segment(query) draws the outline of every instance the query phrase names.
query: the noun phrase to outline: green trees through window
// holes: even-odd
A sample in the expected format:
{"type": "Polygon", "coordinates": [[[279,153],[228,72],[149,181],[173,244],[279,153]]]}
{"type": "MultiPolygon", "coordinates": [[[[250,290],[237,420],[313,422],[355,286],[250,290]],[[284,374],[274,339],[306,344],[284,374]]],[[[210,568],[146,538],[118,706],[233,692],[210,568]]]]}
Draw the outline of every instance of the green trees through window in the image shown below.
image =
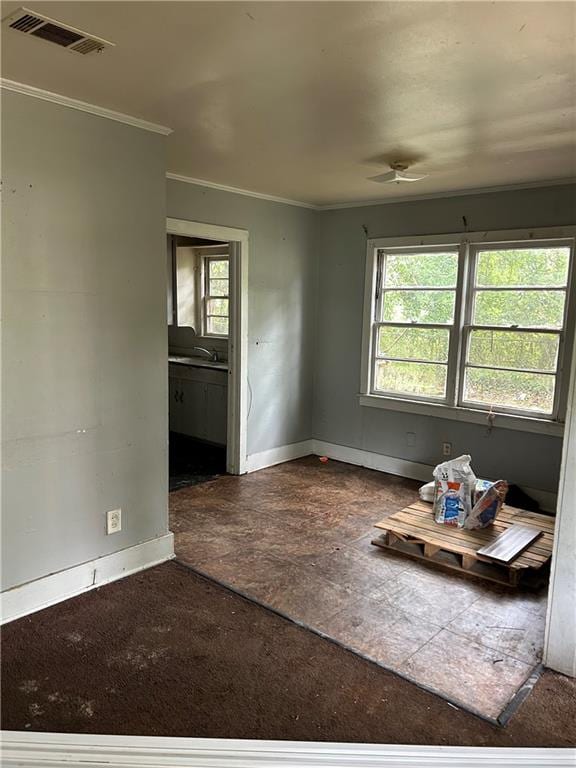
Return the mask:
{"type": "Polygon", "coordinates": [[[376,392],[393,393],[507,410],[551,415],[554,409],[561,338],[564,332],[570,260],[570,247],[551,244],[540,247],[517,245],[509,247],[485,245],[470,247],[466,264],[458,247],[404,252],[383,250],[379,252],[373,364],[373,388],[376,392]]]}

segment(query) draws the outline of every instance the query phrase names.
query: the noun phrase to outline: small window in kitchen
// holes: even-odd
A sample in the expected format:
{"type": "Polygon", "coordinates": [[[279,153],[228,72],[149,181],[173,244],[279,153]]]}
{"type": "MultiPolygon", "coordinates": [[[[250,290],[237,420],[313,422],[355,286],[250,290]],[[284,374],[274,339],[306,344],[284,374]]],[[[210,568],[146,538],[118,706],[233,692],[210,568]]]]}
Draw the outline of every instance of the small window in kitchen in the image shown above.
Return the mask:
{"type": "Polygon", "coordinates": [[[229,330],[229,262],[228,257],[216,256],[205,256],[203,261],[204,273],[204,335],[209,336],[227,337],[229,330]]]}

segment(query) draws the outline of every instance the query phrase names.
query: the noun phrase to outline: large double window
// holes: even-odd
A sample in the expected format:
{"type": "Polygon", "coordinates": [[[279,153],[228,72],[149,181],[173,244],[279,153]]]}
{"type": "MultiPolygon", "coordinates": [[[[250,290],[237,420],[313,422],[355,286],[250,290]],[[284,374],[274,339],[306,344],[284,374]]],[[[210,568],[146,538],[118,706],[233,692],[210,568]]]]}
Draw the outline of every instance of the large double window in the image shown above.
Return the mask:
{"type": "Polygon", "coordinates": [[[465,236],[421,238],[417,241],[370,241],[367,275],[367,310],[364,346],[364,395],[431,403],[457,408],[553,420],[562,420],[574,320],[570,289],[572,273],[573,236],[533,238],[518,232],[487,237],[487,233],[465,236]]]}

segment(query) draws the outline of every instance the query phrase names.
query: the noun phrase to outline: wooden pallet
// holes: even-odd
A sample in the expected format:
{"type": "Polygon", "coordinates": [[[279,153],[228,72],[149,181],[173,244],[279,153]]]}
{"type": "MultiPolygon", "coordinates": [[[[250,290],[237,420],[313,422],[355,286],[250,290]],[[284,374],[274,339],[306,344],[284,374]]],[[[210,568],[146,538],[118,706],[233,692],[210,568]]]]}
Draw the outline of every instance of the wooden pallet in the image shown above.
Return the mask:
{"type": "Polygon", "coordinates": [[[377,523],[375,527],[386,532],[372,541],[374,545],[396,551],[425,561],[511,586],[517,586],[520,574],[536,572],[549,562],[552,552],[555,521],[553,517],[518,509],[504,505],[493,525],[483,529],[472,531],[435,523],[432,513],[432,505],[426,502],[416,501],[408,507],[377,523]],[[489,558],[478,554],[478,550],[494,541],[499,535],[513,524],[530,526],[542,531],[542,535],[509,564],[496,563],[489,558]]]}

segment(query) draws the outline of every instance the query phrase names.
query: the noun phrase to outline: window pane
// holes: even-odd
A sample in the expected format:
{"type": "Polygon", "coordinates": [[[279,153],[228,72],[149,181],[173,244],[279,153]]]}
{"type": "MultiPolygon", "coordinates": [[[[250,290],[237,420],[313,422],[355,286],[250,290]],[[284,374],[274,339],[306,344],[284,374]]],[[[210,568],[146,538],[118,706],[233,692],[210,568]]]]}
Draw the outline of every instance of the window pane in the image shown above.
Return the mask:
{"type": "Polygon", "coordinates": [[[452,324],[454,315],[455,291],[408,291],[386,291],[383,296],[382,309],[382,320],[392,322],[407,322],[452,324]]]}
{"type": "Polygon", "coordinates": [[[476,281],[477,286],[565,286],[567,282],[570,248],[566,247],[556,248],[509,249],[480,251],[478,255],[476,281]]]}
{"type": "Polygon", "coordinates": [[[384,286],[399,287],[405,286],[424,287],[454,287],[457,281],[458,261],[458,252],[443,252],[439,253],[394,254],[386,253],[384,264],[384,286]]]}
{"type": "Polygon", "coordinates": [[[377,356],[392,357],[447,362],[449,343],[449,331],[444,329],[400,327],[380,327],[378,333],[377,356]]]}
{"type": "Polygon", "coordinates": [[[478,291],[475,296],[474,317],[474,323],[479,324],[510,326],[514,325],[553,328],[562,328],[565,296],[564,291],[526,291],[478,291]]]}
{"type": "Polygon", "coordinates": [[[228,316],[228,299],[209,299],[207,303],[207,315],[213,315],[228,316]]]}
{"type": "Polygon", "coordinates": [[[228,335],[228,318],[220,317],[209,317],[207,320],[207,332],[210,334],[224,335],[228,335]]]}
{"type": "Polygon", "coordinates": [[[553,334],[537,333],[521,333],[510,331],[487,331],[473,330],[470,334],[468,354],[468,362],[479,365],[540,370],[555,372],[559,345],[559,337],[553,334]]]}
{"type": "Polygon", "coordinates": [[[441,397],[445,396],[447,366],[446,365],[378,360],[376,366],[375,386],[376,390],[424,396],[441,397]]]}
{"type": "Polygon", "coordinates": [[[211,259],[209,262],[209,278],[228,278],[229,274],[228,269],[228,260],[218,260],[211,259]]]}
{"type": "Polygon", "coordinates": [[[466,401],[496,406],[502,406],[530,411],[538,411],[550,414],[553,408],[555,377],[551,375],[502,371],[483,369],[467,368],[465,378],[464,397],[466,401]]]}
{"type": "Polygon", "coordinates": [[[228,280],[224,279],[211,279],[209,282],[209,294],[212,296],[222,296],[227,297],[229,285],[228,280]]]}

